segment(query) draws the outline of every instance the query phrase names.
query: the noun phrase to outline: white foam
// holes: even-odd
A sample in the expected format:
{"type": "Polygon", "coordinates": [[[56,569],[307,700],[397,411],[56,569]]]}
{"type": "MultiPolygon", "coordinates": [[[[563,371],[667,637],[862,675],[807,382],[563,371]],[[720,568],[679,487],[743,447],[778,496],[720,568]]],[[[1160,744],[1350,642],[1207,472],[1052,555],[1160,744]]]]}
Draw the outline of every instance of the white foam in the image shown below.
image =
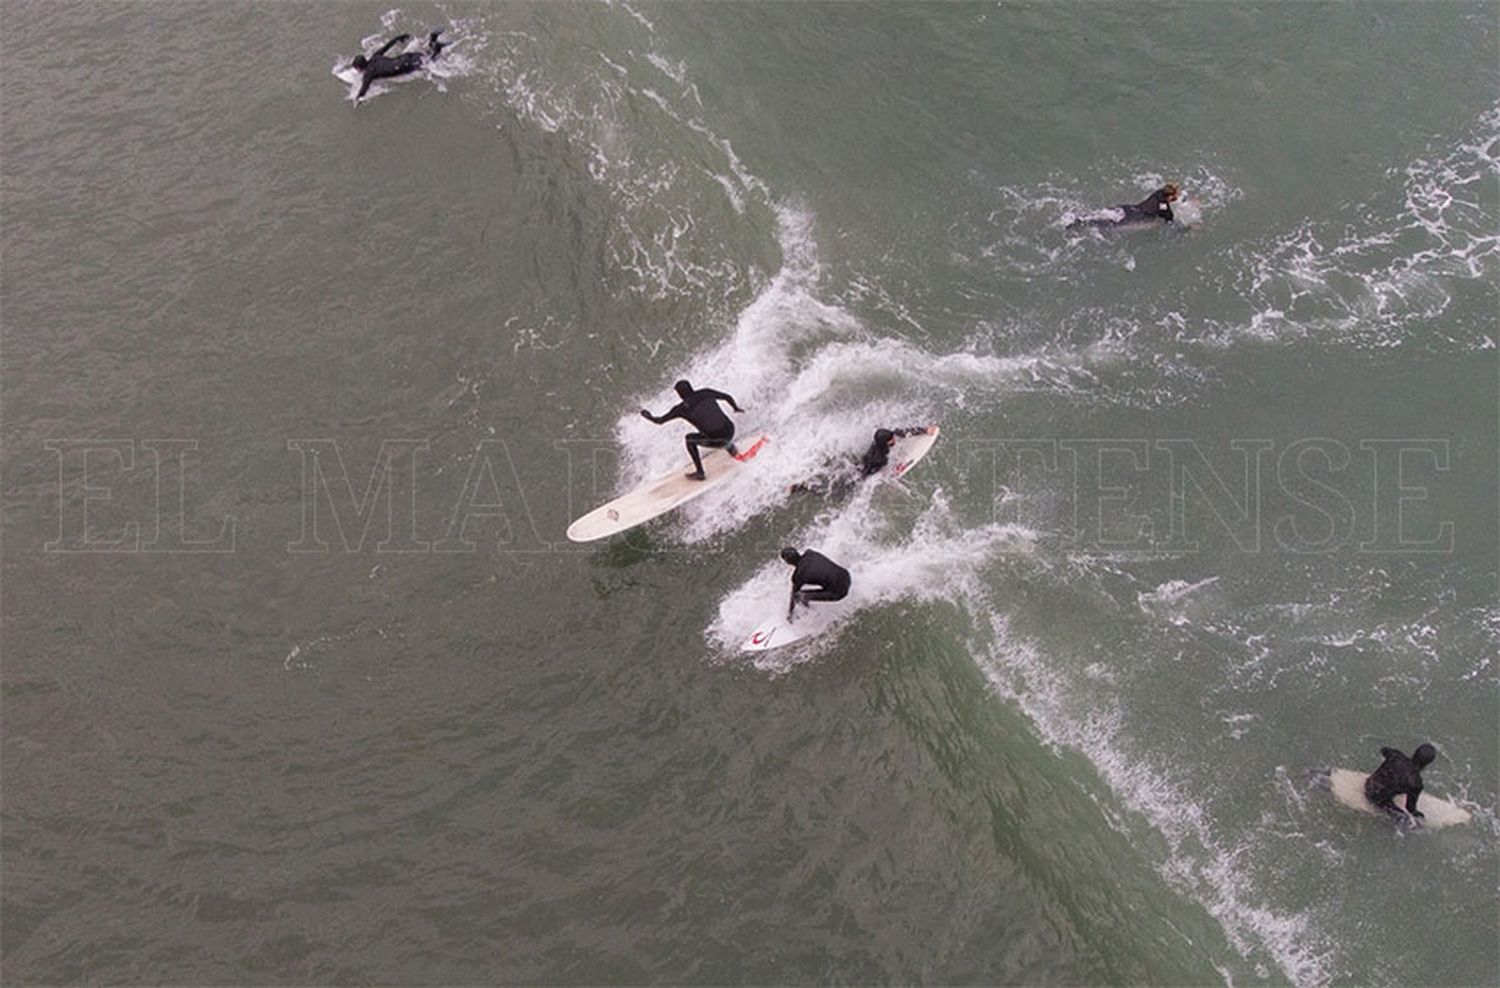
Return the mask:
{"type": "Polygon", "coordinates": [[[1242,857],[1254,849],[1244,844],[1227,844],[1219,839],[1205,809],[1170,780],[1174,775],[1146,753],[1134,751],[1122,730],[1122,712],[1113,702],[1077,695],[1061,672],[1033,648],[1011,637],[1004,614],[991,614],[993,640],[982,662],[987,677],[998,694],[1014,703],[1025,713],[1046,743],[1079,751],[1089,760],[1121,803],[1144,818],[1167,843],[1168,853],[1156,866],[1166,882],[1198,901],[1218,920],[1234,948],[1253,963],[1263,950],[1292,984],[1323,984],[1328,980],[1330,956],[1306,915],[1280,912],[1255,902],[1242,857]]]}
{"type": "MultiPolygon", "coordinates": [[[[1199,902],[1219,921],[1232,945],[1268,978],[1272,964],[1294,984],[1321,984],[1329,978],[1329,951],[1305,914],[1275,910],[1258,901],[1245,861],[1256,848],[1220,834],[1204,808],[1153,755],[1135,750],[1124,730],[1124,712],[1112,698],[1118,691],[1112,671],[1088,665],[1077,684],[1060,667],[1010,636],[1006,616],[992,604],[987,586],[1007,557],[1037,558],[1038,533],[1019,526],[993,524],[965,530],[953,517],[940,490],[905,538],[895,531],[887,513],[877,509],[881,487],[865,484],[850,503],[784,540],[789,544],[817,549],[849,568],[854,580],[846,602],[814,608],[803,620],[818,621],[820,634],[784,649],[748,654],[735,651],[755,626],[787,606],[788,569],[768,546],[767,558],[746,581],[725,594],[705,635],[727,661],[748,661],[761,670],[779,676],[828,653],[865,616],[900,602],[948,601],[990,632],[971,643],[994,690],[1021,708],[1046,744],[1081,751],[1120,802],[1164,838],[1168,853],[1155,864],[1166,882],[1199,902]]],[[[1168,580],[1144,598],[1180,604],[1192,600],[1216,584],[1214,576],[1194,583],[1168,580]]],[[[1253,715],[1233,713],[1224,720],[1237,732],[1253,715]]],[[[1134,825],[1116,814],[1115,824],[1128,832],[1134,825]]]]}
{"type": "MultiPolygon", "coordinates": [[[[966,530],[956,523],[940,491],[906,538],[892,537],[880,512],[872,509],[872,501],[879,496],[879,484],[864,484],[850,504],[805,531],[785,535],[785,544],[815,549],[851,571],[850,596],[835,604],[814,604],[800,619],[818,630],[801,644],[767,652],[749,653],[754,666],[766,672],[783,673],[830,650],[857,616],[901,601],[972,600],[980,591],[976,581],[984,568],[1005,555],[1034,552],[1036,533],[1020,525],[994,524],[966,530]]],[[[749,579],[722,597],[717,617],[705,632],[706,637],[735,660],[738,647],[757,626],[785,610],[788,601],[790,568],[771,551],[767,559],[749,579]]]]}
{"type": "Polygon", "coordinates": [[[674,534],[693,543],[736,529],[758,513],[786,504],[787,488],[853,462],[869,444],[876,428],[902,428],[942,421],[944,415],[977,399],[1037,389],[1067,391],[1091,378],[1085,358],[1047,352],[1007,357],[968,352],[933,354],[905,341],[874,336],[846,308],[822,298],[821,271],[809,212],[783,206],[777,211],[783,266],[739,316],[726,338],[671,369],[656,386],[623,409],[615,433],[622,451],[622,491],[676,467],[687,467],[681,422],[658,427],[639,418],[637,405],[659,412],[677,402],[668,383],[677,378],[731,393],[748,411],[735,417],[738,437],[744,441],[763,431],[773,437],[742,477],[683,508],[674,534]]]}
{"type": "Polygon", "coordinates": [[[1137,603],[1143,613],[1162,618],[1175,625],[1186,625],[1211,612],[1215,605],[1214,601],[1204,598],[1202,591],[1214,586],[1220,580],[1217,575],[1195,582],[1177,580],[1167,581],[1151,591],[1138,592],[1137,603]]]}
{"type": "Polygon", "coordinates": [[[1286,234],[1239,250],[1247,275],[1236,288],[1256,309],[1246,322],[1217,325],[1204,335],[1207,342],[1230,343],[1243,336],[1283,341],[1313,335],[1342,343],[1369,346],[1397,346],[1409,343],[1408,326],[1420,325],[1422,345],[1446,344],[1470,351],[1494,347],[1489,321],[1473,327],[1445,327],[1437,321],[1452,304],[1454,285],[1463,282],[1500,277],[1500,230],[1494,208],[1494,181],[1500,173],[1500,110],[1498,106],[1482,116],[1473,132],[1449,148],[1389,172],[1403,181],[1402,209],[1384,215],[1378,207],[1358,206],[1351,220],[1335,224],[1306,222],[1286,234]]]}
{"type": "Polygon", "coordinates": [[[628,3],[610,5],[622,15],[616,24],[623,46],[632,38],[640,47],[619,47],[595,60],[577,60],[562,40],[544,30],[495,32],[484,67],[501,102],[523,122],[568,140],[587,164],[588,175],[613,195],[619,208],[611,212],[605,248],[613,269],[622,275],[622,287],[653,299],[683,299],[711,308],[742,290],[751,274],[731,252],[714,210],[726,202],[733,215],[743,215],[755,204],[770,206],[767,188],[743,165],[732,145],[705,121],[702,101],[686,62],[669,58],[657,50],[653,23],[628,3]]]}

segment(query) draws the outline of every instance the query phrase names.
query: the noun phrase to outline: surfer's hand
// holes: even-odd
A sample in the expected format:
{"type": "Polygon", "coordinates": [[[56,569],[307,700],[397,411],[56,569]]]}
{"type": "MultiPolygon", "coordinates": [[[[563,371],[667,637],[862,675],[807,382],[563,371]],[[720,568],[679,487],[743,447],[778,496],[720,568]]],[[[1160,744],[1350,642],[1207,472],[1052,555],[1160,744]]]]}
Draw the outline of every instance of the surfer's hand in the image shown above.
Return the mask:
{"type": "Polygon", "coordinates": [[[1414,810],[1410,812],[1412,816],[1418,819],[1424,819],[1425,815],[1422,811],[1418,810],[1414,810]]]}

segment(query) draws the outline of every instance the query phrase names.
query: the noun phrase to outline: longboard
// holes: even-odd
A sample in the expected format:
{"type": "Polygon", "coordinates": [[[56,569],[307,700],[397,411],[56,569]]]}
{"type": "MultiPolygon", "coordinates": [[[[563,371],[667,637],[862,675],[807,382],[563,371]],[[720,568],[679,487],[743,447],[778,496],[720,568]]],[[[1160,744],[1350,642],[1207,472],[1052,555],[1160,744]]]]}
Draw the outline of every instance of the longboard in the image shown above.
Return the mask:
{"type": "MultiPolygon", "coordinates": [[[[1330,786],[1335,799],[1346,806],[1367,813],[1384,815],[1384,811],[1380,810],[1365,797],[1363,786],[1369,774],[1347,769],[1333,769],[1329,775],[1330,786]]],[[[1427,829],[1440,829],[1451,826],[1466,824],[1471,821],[1471,813],[1448,801],[1423,792],[1419,797],[1417,808],[1424,814],[1424,818],[1416,822],[1427,829]]],[[[1405,810],[1405,796],[1400,796],[1394,801],[1399,809],[1405,810]]]]}
{"type": "Polygon", "coordinates": [[[930,425],[924,433],[898,439],[891,451],[889,461],[892,474],[898,477],[902,476],[924,458],[936,443],[940,430],[939,425],[930,425]]]}
{"type": "Polygon", "coordinates": [[[576,519],[567,529],[567,537],[573,542],[587,542],[607,537],[640,525],[670,511],[718,486],[736,474],[769,440],[769,436],[761,435],[733,456],[723,449],[709,449],[701,455],[706,480],[700,481],[688,479],[689,465],[684,464],[601,506],[576,519]]]}

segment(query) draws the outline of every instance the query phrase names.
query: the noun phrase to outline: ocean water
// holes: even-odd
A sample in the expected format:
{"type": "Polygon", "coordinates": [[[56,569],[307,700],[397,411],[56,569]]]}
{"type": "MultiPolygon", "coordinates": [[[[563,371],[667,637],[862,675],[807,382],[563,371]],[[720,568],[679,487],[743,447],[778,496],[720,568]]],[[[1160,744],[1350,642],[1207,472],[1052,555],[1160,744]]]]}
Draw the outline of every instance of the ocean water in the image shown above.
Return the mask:
{"type": "Polygon", "coordinates": [[[479,983],[1494,984],[1500,974],[1500,666],[1500,297],[1500,8],[1494,4],[532,3],[425,5],[4,2],[0,86],[0,974],[7,983],[479,983]],[[578,547],[562,536],[572,517],[683,459],[679,427],[647,425],[682,376],[737,396],[741,431],[774,437],[740,480],[629,536],[578,547]],[[1472,809],[1469,827],[1415,834],[1339,806],[1316,783],[1320,768],[1374,768],[1380,746],[1437,745],[1427,789],[1472,809]],[[818,547],[853,571],[852,595],[806,643],[748,657],[737,644],[785,599],[784,544],[818,547]],[[942,422],[942,440],[917,471],[836,497],[788,496],[789,485],[842,468],[878,427],[942,422]],[[453,42],[434,75],[381,87],[357,106],[340,70],[361,46],[443,24],[453,42]],[[1179,181],[1186,229],[1081,235],[1068,222],[1179,181]]]}

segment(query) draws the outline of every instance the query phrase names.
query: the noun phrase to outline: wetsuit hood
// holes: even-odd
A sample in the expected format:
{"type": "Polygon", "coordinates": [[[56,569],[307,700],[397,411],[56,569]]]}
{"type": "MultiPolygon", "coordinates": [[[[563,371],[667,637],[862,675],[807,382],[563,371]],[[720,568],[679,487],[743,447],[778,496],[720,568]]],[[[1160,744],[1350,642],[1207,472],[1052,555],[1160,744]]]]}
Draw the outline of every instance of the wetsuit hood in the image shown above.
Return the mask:
{"type": "Polygon", "coordinates": [[[686,400],[691,397],[694,391],[692,386],[685,378],[676,382],[674,386],[675,391],[681,399],[686,400]]]}
{"type": "Polygon", "coordinates": [[[894,438],[894,433],[888,429],[881,428],[876,430],[874,436],[875,442],[881,445],[888,445],[894,438]]]}
{"type": "Polygon", "coordinates": [[[796,549],[792,547],[786,547],[781,550],[780,555],[781,559],[787,563],[795,566],[799,561],[801,557],[801,553],[796,549]]]}
{"type": "Polygon", "coordinates": [[[364,55],[358,55],[353,58],[351,65],[354,69],[362,71],[368,65],[368,61],[364,55]]]}
{"type": "Polygon", "coordinates": [[[1432,762],[1435,758],[1437,753],[1435,747],[1429,743],[1424,743],[1417,748],[1413,753],[1411,761],[1419,768],[1424,767],[1432,762]]]}

